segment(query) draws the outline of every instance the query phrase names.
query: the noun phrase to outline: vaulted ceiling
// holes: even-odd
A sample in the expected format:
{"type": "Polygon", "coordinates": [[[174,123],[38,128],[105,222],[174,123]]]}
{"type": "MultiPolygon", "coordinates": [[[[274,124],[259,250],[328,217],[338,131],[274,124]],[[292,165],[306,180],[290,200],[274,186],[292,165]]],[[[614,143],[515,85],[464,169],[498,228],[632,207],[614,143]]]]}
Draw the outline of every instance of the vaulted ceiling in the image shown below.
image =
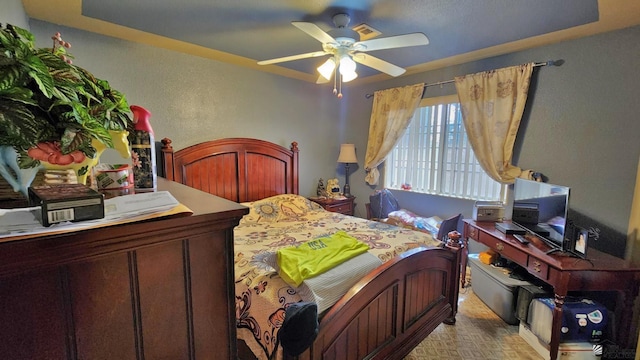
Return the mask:
{"type": "MultiPolygon", "coordinates": [[[[349,27],[365,24],[381,33],[376,38],[420,32],[428,37],[429,45],[380,50],[369,53],[385,61],[407,69],[406,75],[529,48],[640,24],[640,0],[355,0],[108,0],[22,0],[29,17],[74,28],[161,47],[307,81],[315,82],[318,76],[316,69],[327,58],[317,57],[261,66],[256,61],[322,50],[322,43],[293,25],[292,21],[311,22],[330,34],[334,31],[333,14],[344,13],[351,17],[349,27]]],[[[390,76],[359,64],[359,81],[379,81],[390,76]]]]}

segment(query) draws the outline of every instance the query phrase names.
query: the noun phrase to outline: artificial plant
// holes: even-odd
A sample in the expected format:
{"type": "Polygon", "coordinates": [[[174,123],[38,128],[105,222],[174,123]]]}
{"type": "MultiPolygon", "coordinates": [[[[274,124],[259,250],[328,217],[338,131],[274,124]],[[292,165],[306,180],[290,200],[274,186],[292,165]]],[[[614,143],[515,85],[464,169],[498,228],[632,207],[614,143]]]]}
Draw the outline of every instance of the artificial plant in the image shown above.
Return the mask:
{"type": "Polygon", "coordinates": [[[39,144],[54,144],[62,154],[82,153],[92,159],[95,155],[96,150],[91,144],[92,140],[97,139],[108,147],[114,147],[108,130],[132,130],[133,126],[129,106],[124,95],[111,87],[107,81],[96,78],[88,71],[73,64],[72,57],[68,51],[70,44],[62,39],[59,33],[52,36],[53,46],[49,48],[35,48],[35,35],[24,29],[8,24],[4,26],[0,25],[0,146],[12,146],[16,151],[20,168],[31,168],[39,165],[39,161],[27,155],[27,151],[34,148],[39,144]]]}

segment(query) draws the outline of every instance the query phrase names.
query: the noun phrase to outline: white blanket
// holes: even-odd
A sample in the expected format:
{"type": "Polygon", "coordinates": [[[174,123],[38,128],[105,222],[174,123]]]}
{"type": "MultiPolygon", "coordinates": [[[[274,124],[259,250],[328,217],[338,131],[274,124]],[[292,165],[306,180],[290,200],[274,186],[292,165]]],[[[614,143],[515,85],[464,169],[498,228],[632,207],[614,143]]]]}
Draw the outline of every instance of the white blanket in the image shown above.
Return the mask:
{"type": "MultiPolygon", "coordinates": [[[[348,260],[317,276],[304,280],[302,284],[296,289],[303,301],[314,302],[318,305],[318,315],[329,308],[334,304],[356,283],[367,274],[382,264],[381,260],[373,254],[367,252],[348,260]]],[[[279,272],[274,252],[273,258],[265,261],[278,272],[279,272]]]]}

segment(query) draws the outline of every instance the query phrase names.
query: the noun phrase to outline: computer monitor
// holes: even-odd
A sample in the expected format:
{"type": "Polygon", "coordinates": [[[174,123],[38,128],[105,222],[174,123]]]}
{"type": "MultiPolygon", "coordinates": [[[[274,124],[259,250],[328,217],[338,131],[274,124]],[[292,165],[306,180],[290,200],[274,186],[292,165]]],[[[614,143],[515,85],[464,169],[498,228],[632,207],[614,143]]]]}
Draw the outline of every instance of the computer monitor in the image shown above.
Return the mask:
{"type": "Polygon", "coordinates": [[[563,251],[571,251],[573,234],[572,230],[568,229],[569,187],[517,178],[514,187],[514,196],[512,221],[542,237],[549,245],[563,251]]]}

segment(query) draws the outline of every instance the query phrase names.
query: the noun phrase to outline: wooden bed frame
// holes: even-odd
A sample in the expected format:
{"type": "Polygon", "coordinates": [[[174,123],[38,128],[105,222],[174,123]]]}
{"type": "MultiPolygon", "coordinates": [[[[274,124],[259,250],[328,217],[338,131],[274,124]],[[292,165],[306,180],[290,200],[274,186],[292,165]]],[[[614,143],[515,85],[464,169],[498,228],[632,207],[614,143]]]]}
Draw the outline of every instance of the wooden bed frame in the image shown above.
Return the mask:
{"type": "MultiPolygon", "coordinates": [[[[447,247],[432,249],[416,248],[389,261],[361,280],[321,318],[319,333],[311,348],[297,358],[301,359],[328,359],[401,358],[405,356],[441,323],[454,324],[457,308],[461,250],[447,247]]],[[[262,140],[243,138],[232,138],[205,142],[174,152],[169,139],[162,139],[162,164],[166,178],[236,202],[248,202],[278,194],[291,193],[298,194],[298,144],[293,142],[290,149],[262,140]]],[[[240,358],[251,358],[253,354],[245,354],[239,349],[240,358]]]]}

